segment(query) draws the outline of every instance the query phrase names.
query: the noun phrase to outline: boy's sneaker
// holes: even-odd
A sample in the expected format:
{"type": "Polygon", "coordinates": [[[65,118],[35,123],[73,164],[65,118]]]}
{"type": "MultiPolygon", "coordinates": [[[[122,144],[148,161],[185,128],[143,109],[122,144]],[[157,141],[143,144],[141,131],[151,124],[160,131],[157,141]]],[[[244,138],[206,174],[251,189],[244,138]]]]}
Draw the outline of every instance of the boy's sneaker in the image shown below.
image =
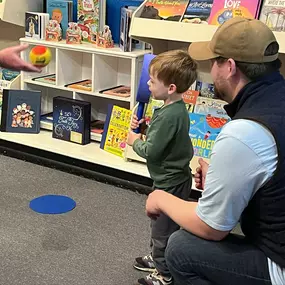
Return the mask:
{"type": "Polygon", "coordinates": [[[150,274],[144,278],[139,279],[138,282],[139,284],[144,285],[173,285],[173,278],[171,277],[167,279],[163,277],[155,270],[156,271],[150,274]]]}
{"type": "Polygon", "coordinates": [[[135,264],[133,265],[135,269],[146,272],[155,272],[155,265],[151,254],[150,254],[143,257],[139,257],[135,259],[135,264]]]}

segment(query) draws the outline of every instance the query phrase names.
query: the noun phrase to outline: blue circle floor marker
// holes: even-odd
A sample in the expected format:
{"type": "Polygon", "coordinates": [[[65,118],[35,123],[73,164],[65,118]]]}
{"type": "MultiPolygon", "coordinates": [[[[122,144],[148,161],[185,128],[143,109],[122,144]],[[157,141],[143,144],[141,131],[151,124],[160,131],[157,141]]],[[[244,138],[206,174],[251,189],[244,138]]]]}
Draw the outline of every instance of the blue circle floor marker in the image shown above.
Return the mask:
{"type": "Polygon", "coordinates": [[[66,196],[56,195],[45,195],[39,197],[32,200],[31,201],[29,207],[34,211],[43,214],[62,214],[73,210],[76,206],[76,202],[72,199],[66,196]]]}

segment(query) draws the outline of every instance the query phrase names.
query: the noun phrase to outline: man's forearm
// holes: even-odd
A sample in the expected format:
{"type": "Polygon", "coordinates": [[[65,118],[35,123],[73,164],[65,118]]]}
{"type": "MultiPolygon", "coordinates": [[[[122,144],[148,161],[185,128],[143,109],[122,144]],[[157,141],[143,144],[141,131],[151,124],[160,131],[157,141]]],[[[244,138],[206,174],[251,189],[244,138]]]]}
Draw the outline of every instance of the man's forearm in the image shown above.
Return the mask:
{"type": "Polygon", "coordinates": [[[158,202],[158,206],[161,211],[168,216],[175,222],[184,229],[190,232],[195,235],[208,240],[220,240],[228,234],[221,232],[214,229],[209,226],[198,217],[196,213],[197,202],[193,202],[185,201],[174,196],[168,193],[164,192],[165,193],[158,202]]]}

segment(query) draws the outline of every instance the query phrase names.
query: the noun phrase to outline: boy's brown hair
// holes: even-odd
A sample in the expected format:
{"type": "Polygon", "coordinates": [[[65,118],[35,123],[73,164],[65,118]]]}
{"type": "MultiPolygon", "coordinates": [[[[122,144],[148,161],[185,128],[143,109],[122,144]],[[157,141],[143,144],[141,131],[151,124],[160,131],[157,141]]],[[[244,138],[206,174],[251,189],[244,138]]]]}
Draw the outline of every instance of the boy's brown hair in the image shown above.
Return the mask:
{"type": "Polygon", "coordinates": [[[179,50],[172,50],[165,52],[158,55],[152,60],[149,66],[149,70],[150,74],[154,75],[167,86],[171,84],[175,84],[177,89],[177,93],[183,93],[187,91],[197,78],[197,63],[192,59],[187,51],[179,50]]]}

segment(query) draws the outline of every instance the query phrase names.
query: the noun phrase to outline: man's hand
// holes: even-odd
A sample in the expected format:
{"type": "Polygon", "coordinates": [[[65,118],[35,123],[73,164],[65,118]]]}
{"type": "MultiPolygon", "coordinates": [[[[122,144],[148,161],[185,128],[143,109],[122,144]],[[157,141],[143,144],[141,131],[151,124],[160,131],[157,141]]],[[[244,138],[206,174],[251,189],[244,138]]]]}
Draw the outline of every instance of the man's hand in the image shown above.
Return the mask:
{"type": "Polygon", "coordinates": [[[131,124],[131,129],[134,130],[138,128],[140,124],[142,124],[144,121],[144,119],[142,119],[139,121],[138,122],[138,118],[134,113],[131,124]]]}
{"type": "Polygon", "coordinates": [[[30,63],[24,61],[20,56],[20,52],[21,52],[28,48],[28,45],[20,45],[16,46],[10,47],[0,50],[0,65],[1,67],[17,71],[37,72],[41,72],[40,68],[36,67],[30,63]]]}
{"type": "Polygon", "coordinates": [[[158,219],[156,218],[160,216],[161,211],[158,204],[163,198],[166,193],[167,192],[165,192],[161,190],[156,190],[149,194],[146,203],[146,215],[152,219],[158,219]]]}
{"type": "Polygon", "coordinates": [[[130,131],[128,135],[127,142],[128,145],[132,146],[134,144],[135,140],[140,139],[141,139],[141,135],[142,136],[139,132],[139,134],[137,134],[132,131],[130,131]]]}
{"type": "Polygon", "coordinates": [[[209,165],[207,162],[205,162],[201,157],[198,162],[200,166],[198,167],[197,167],[195,175],[194,174],[195,180],[195,185],[197,189],[199,189],[203,190],[204,188],[205,180],[209,165]]]}

